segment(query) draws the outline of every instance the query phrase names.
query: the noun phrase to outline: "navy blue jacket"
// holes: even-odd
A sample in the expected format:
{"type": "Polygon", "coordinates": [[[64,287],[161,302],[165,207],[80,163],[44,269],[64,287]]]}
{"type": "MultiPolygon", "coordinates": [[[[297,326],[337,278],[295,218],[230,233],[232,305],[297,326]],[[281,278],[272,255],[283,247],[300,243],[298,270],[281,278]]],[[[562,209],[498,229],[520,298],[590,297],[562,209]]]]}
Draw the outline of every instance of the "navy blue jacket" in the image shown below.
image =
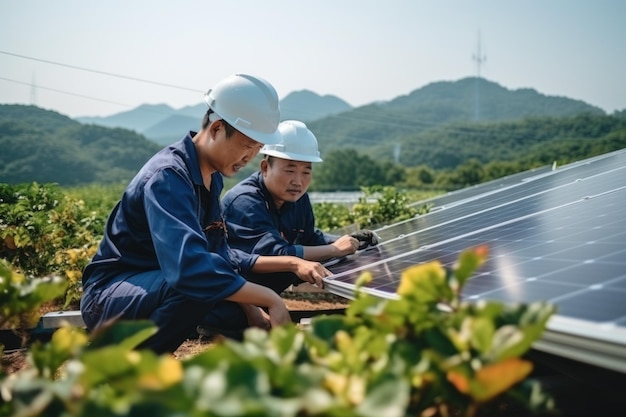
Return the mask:
{"type": "Polygon", "coordinates": [[[231,247],[250,253],[262,255],[289,255],[303,258],[303,246],[317,246],[333,243],[338,237],[323,233],[315,228],[315,221],[312,207],[309,197],[306,193],[294,203],[285,201],[279,211],[265,185],[261,173],[256,172],[229,190],[222,199],[222,207],[228,230],[228,242],[231,247]]]}
{"type": "Polygon", "coordinates": [[[258,257],[229,249],[223,229],[218,227],[222,219],[219,198],[223,188],[223,180],[220,173],[213,173],[210,191],[204,186],[198,161],[198,157],[192,138],[195,132],[190,132],[182,140],[161,150],[146,163],[127,187],[121,199],[108,218],[104,235],[96,255],[85,269],[83,276],[83,287],[89,286],[95,280],[107,280],[121,273],[152,271],[161,271],[154,277],[163,277],[174,290],[191,298],[208,302],[218,301],[232,295],[244,285],[245,280],[240,274],[248,272],[258,257]]]}

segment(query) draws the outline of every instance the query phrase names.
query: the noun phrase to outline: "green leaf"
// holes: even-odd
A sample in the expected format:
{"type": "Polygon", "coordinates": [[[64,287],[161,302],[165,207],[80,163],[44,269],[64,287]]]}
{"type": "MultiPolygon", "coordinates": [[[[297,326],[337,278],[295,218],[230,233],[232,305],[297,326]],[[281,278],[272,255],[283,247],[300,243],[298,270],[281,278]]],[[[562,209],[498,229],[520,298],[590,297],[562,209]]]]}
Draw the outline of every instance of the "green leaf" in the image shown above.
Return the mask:
{"type": "Polygon", "coordinates": [[[339,315],[328,315],[315,318],[311,322],[311,330],[314,335],[326,341],[332,341],[336,333],[341,330],[349,331],[353,326],[349,325],[349,321],[355,322],[347,317],[339,315]]]}
{"type": "Polygon", "coordinates": [[[506,325],[497,329],[494,334],[491,349],[485,355],[491,362],[495,362],[523,355],[530,347],[532,343],[525,335],[523,331],[516,326],[512,325],[506,325]]]}
{"type": "Polygon", "coordinates": [[[485,262],[488,255],[488,249],[486,245],[469,250],[463,251],[460,255],[458,260],[454,268],[454,275],[459,284],[460,288],[462,288],[466,282],[475,271],[485,262]]]}
{"type": "Polygon", "coordinates": [[[402,297],[413,299],[419,303],[436,303],[442,301],[449,301],[453,299],[454,295],[446,280],[446,271],[438,261],[435,261],[411,267],[402,272],[401,279],[397,292],[402,297]]]}
{"type": "Polygon", "coordinates": [[[459,351],[447,335],[443,334],[442,331],[434,327],[433,329],[426,331],[424,335],[428,344],[438,355],[447,357],[456,355],[459,351]]]}
{"type": "Polygon", "coordinates": [[[121,321],[113,322],[103,325],[92,334],[92,340],[87,349],[89,350],[98,348],[109,345],[118,345],[125,349],[129,350],[134,348],[157,332],[157,328],[154,323],[148,320],[136,320],[132,321],[121,321]]]}
{"type": "Polygon", "coordinates": [[[470,335],[471,345],[482,354],[488,352],[491,347],[492,341],[494,337],[495,327],[493,322],[486,318],[475,318],[471,320],[471,328],[470,335]]]}
{"type": "Polygon", "coordinates": [[[405,416],[409,400],[409,385],[407,380],[398,377],[394,375],[389,375],[378,380],[368,388],[367,394],[363,402],[356,407],[356,411],[359,416],[366,417],[400,417],[405,416]]]}
{"type": "Polygon", "coordinates": [[[125,385],[134,385],[133,382],[136,382],[136,373],[134,370],[138,365],[141,360],[141,352],[132,351],[115,345],[110,345],[97,349],[93,349],[84,353],[81,358],[88,372],[83,373],[82,379],[86,386],[90,387],[103,382],[113,383],[117,381],[118,385],[122,379],[126,381],[125,385]]]}

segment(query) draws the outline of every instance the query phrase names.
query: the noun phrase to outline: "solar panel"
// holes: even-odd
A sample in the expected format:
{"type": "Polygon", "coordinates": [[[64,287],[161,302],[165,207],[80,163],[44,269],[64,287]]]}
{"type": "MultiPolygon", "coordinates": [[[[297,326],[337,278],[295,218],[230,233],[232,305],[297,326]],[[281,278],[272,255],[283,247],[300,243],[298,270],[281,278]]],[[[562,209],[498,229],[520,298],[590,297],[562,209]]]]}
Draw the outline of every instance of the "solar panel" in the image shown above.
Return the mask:
{"type": "Polygon", "coordinates": [[[402,270],[411,266],[435,260],[451,267],[463,250],[486,243],[490,249],[488,261],[464,287],[463,298],[470,300],[497,300],[507,303],[549,301],[557,306],[557,314],[550,320],[546,335],[535,347],[542,350],[626,373],[626,226],[626,149],[556,168],[527,174],[496,186],[491,185],[449,198],[439,210],[377,230],[382,242],[355,255],[326,264],[334,274],[325,281],[328,291],[350,298],[354,297],[355,283],[363,271],[370,271],[374,279],[361,290],[382,298],[394,298],[402,270]]]}
{"type": "Polygon", "coordinates": [[[450,192],[425,200],[417,202],[411,204],[411,206],[418,206],[427,205],[431,206],[431,210],[436,210],[464,200],[484,193],[490,191],[494,191],[523,182],[531,178],[548,172],[556,168],[556,164],[539,167],[506,176],[450,192]]]}

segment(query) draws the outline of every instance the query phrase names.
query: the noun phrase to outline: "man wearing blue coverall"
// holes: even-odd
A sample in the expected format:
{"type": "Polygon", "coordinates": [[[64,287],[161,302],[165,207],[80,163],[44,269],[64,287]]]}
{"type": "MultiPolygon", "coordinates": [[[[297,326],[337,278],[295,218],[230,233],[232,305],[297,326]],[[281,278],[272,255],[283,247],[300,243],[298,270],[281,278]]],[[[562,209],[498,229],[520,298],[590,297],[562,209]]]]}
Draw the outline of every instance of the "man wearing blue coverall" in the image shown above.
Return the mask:
{"type": "Polygon", "coordinates": [[[159,353],[172,352],[191,334],[199,323],[216,329],[239,330],[252,325],[268,328],[290,322],[290,316],[281,298],[273,291],[245,280],[242,275],[251,271],[261,273],[289,271],[312,283],[321,283],[322,278],[331,274],[321,264],[287,256],[260,256],[232,250],[228,246],[219,200],[223,185],[222,175],[231,176],[255,157],[263,145],[276,143],[280,138],[277,129],[280,116],[277,92],[267,81],[250,75],[236,74],[221,81],[205,95],[208,109],[199,132],[190,132],[180,141],[161,150],[146,163],[127,187],[121,199],[108,218],[104,236],[97,253],[84,271],[81,310],[84,321],[90,330],[115,319],[150,319],[157,325],[159,331],[140,346],[159,353]]]}
{"type": "MultiPolygon", "coordinates": [[[[350,235],[337,236],[324,233],[315,228],[314,212],[307,191],[312,179],[312,163],[323,162],[319,154],[317,140],[313,133],[301,121],[289,120],[281,123],[278,129],[281,135],[281,143],[265,145],[261,152],[265,157],[260,164],[260,170],[230,189],[221,200],[228,232],[230,246],[252,254],[269,255],[289,255],[313,261],[323,261],[352,254],[358,250],[377,243],[377,238],[371,231],[362,230],[350,235]]],[[[303,281],[291,273],[266,274],[252,273],[246,279],[268,287],[280,293],[293,284],[298,284],[303,281]]]]}

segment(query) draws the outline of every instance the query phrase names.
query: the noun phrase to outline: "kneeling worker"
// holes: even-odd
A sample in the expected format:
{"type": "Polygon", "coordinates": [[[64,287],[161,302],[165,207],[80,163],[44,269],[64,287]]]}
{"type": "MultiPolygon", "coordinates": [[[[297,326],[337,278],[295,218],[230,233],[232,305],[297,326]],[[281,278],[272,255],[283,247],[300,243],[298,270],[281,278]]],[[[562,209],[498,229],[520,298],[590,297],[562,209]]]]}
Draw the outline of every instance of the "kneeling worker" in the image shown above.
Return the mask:
{"type": "Polygon", "coordinates": [[[231,250],[227,244],[219,200],[223,185],[222,176],[231,176],[256,157],[263,144],[277,143],[280,139],[277,129],[280,117],[278,96],[272,85],[260,78],[244,74],[235,74],[220,82],[205,95],[208,107],[199,132],[188,132],[181,140],[160,150],[138,172],[109,216],[98,251],[83,273],[82,316],[88,328],[92,331],[113,320],[151,320],[158,328],[157,332],[139,346],[159,353],[174,352],[199,324],[212,328],[238,332],[251,325],[267,328],[291,322],[290,315],[282,299],[268,288],[248,282],[242,275],[250,270],[256,272],[292,271],[305,280],[316,282],[331,274],[320,264],[295,257],[261,256],[231,250]]]}
{"type": "MultiPolygon", "coordinates": [[[[313,163],[321,162],[317,140],[313,133],[300,121],[289,120],[281,123],[278,128],[282,140],[277,144],[267,144],[259,151],[266,156],[260,163],[260,170],[230,189],[222,198],[222,207],[228,231],[228,240],[231,247],[253,254],[266,255],[289,255],[312,261],[321,261],[353,254],[358,250],[378,243],[372,231],[362,230],[351,235],[336,236],[324,233],[315,228],[314,212],[307,191],[312,179],[313,163]]],[[[293,284],[297,285],[303,281],[291,273],[255,274],[246,274],[248,280],[268,287],[280,293],[293,284]]]]}

